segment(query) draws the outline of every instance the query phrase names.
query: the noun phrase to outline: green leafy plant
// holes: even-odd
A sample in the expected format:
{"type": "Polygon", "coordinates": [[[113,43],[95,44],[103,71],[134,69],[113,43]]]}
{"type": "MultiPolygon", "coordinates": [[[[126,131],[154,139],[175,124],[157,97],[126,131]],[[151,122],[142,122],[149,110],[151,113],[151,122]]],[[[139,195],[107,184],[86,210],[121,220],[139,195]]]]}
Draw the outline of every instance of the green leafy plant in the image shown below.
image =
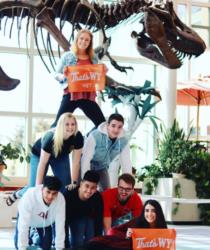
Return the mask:
{"type": "MultiPolygon", "coordinates": [[[[178,181],[174,187],[174,193],[176,198],[181,198],[182,196],[181,190],[181,186],[179,182],[178,181]]],[[[172,211],[172,214],[175,215],[178,211],[180,203],[175,203],[175,206],[172,211]]]]}
{"type": "Polygon", "coordinates": [[[158,162],[156,162],[152,164],[144,167],[137,173],[139,173],[138,180],[144,182],[146,188],[144,193],[150,195],[154,191],[158,184],[158,178],[163,177],[164,175],[164,173],[161,167],[158,162]]]}
{"type": "Polygon", "coordinates": [[[8,144],[0,144],[0,164],[3,164],[7,169],[7,163],[6,165],[7,160],[18,160],[22,163],[25,160],[27,162],[31,161],[30,160],[29,154],[28,156],[25,149],[22,145],[15,145],[11,143],[6,143],[8,144]]]}
{"type": "MultiPolygon", "coordinates": [[[[210,178],[209,180],[210,172],[210,155],[208,152],[202,151],[198,154],[197,161],[197,165],[189,173],[188,178],[196,182],[196,187],[197,197],[201,199],[210,199],[210,178]]],[[[210,225],[210,204],[199,204],[200,213],[200,217],[204,225],[210,225]]]]}
{"type": "MultiPolygon", "coordinates": [[[[165,177],[171,177],[173,173],[181,173],[185,174],[187,178],[192,180],[195,182],[196,186],[197,197],[203,199],[210,199],[210,154],[206,150],[202,143],[198,141],[190,141],[189,138],[191,132],[186,136],[182,128],[180,128],[176,120],[170,130],[163,130],[161,127],[162,135],[163,139],[159,141],[157,158],[153,164],[146,166],[139,171],[139,180],[144,181],[146,186],[146,194],[150,194],[154,191],[157,186],[158,182],[158,178],[165,177]]],[[[210,225],[210,204],[199,204],[200,212],[201,210],[200,216],[203,224],[210,225]]],[[[181,192],[180,185],[175,185],[174,193],[177,198],[181,198],[181,192]]],[[[176,205],[173,211],[173,214],[177,213],[179,205],[176,205]]]]}
{"type": "Polygon", "coordinates": [[[162,168],[166,175],[170,176],[173,173],[181,173],[187,175],[191,169],[195,167],[197,160],[197,155],[200,150],[203,150],[203,147],[196,142],[190,141],[189,139],[192,129],[191,127],[190,132],[186,135],[183,129],[179,127],[179,123],[175,120],[171,128],[166,130],[160,129],[163,133],[163,139],[160,141],[158,149],[158,155],[157,159],[162,168]]]}
{"type": "Polygon", "coordinates": [[[30,158],[25,149],[22,145],[16,145],[11,143],[3,144],[0,143],[0,188],[3,184],[1,181],[1,179],[4,179],[9,181],[9,178],[4,175],[3,174],[3,170],[7,168],[7,161],[10,160],[18,160],[21,164],[24,160],[25,161],[29,163],[30,162],[30,158]]]}
{"type": "Polygon", "coordinates": [[[164,129],[162,125],[159,130],[161,131],[160,138],[158,144],[158,154],[155,162],[148,166],[146,166],[139,171],[140,177],[139,175],[139,180],[143,181],[147,178],[146,184],[150,193],[154,190],[157,185],[157,179],[163,177],[171,177],[173,173],[181,173],[189,176],[192,170],[196,168],[199,154],[203,150],[203,146],[196,142],[190,141],[189,139],[192,129],[190,131],[188,135],[186,135],[183,129],[179,127],[178,121],[174,120],[173,126],[169,129],[164,129]]]}

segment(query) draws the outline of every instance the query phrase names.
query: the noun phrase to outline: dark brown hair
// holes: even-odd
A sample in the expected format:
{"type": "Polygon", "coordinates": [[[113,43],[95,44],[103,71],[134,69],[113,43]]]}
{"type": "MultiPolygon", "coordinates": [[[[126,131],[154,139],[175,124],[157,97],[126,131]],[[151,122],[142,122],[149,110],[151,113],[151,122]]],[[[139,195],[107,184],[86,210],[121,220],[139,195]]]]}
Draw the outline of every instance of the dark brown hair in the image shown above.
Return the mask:
{"type": "Polygon", "coordinates": [[[127,183],[132,185],[133,188],[135,185],[135,179],[134,178],[131,174],[126,173],[122,174],[120,177],[119,175],[118,181],[118,185],[121,179],[122,180],[127,183]]]}
{"type": "Polygon", "coordinates": [[[114,113],[110,115],[108,119],[108,124],[110,124],[112,120],[116,120],[123,123],[124,125],[124,119],[122,115],[117,113],[114,113]]]}
{"type": "Polygon", "coordinates": [[[151,199],[149,200],[147,200],[144,204],[143,210],[138,222],[140,228],[149,228],[150,226],[148,222],[146,221],[145,216],[145,208],[148,204],[154,207],[155,208],[156,218],[155,224],[155,228],[167,228],[167,226],[164,215],[162,209],[162,208],[159,202],[155,200],[151,199]]]}

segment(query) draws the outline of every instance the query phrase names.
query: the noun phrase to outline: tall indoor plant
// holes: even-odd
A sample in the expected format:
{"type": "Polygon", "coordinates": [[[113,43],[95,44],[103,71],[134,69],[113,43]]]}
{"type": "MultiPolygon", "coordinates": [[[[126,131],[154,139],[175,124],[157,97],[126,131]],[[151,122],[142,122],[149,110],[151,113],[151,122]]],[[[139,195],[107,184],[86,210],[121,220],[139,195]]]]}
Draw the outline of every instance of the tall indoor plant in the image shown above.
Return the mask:
{"type": "MultiPolygon", "coordinates": [[[[188,179],[194,181],[197,195],[198,198],[210,198],[210,182],[209,178],[210,172],[210,155],[202,144],[197,141],[190,141],[189,138],[191,132],[186,136],[183,130],[179,126],[176,120],[175,120],[172,127],[167,130],[162,130],[162,139],[159,140],[158,150],[158,154],[155,162],[150,165],[144,167],[139,173],[139,180],[144,181],[145,189],[145,194],[151,194],[157,186],[159,178],[166,177],[172,177],[172,173],[184,173],[188,179]]],[[[203,223],[210,225],[210,204],[199,204],[200,212],[200,217],[203,223]]],[[[177,198],[179,198],[180,185],[174,185],[178,192],[174,191],[177,198]]]]}
{"type": "Polygon", "coordinates": [[[200,155],[199,153],[203,150],[203,146],[197,142],[191,141],[189,139],[192,129],[191,129],[187,136],[183,129],[179,127],[178,121],[174,120],[172,127],[168,129],[163,129],[163,126],[161,126],[160,131],[162,132],[158,144],[158,152],[157,157],[154,163],[148,166],[145,166],[140,172],[140,180],[144,180],[145,178],[149,178],[148,186],[150,191],[157,185],[157,178],[164,177],[172,177],[172,173],[180,173],[186,175],[186,177],[190,176],[192,172],[197,166],[198,159],[200,155]]]}
{"type": "Polygon", "coordinates": [[[162,167],[162,169],[169,177],[173,173],[177,173],[181,174],[188,175],[189,173],[196,165],[198,154],[203,148],[201,145],[194,141],[189,140],[192,129],[191,127],[189,134],[188,132],[187,136],[182,128],[181,128],[176,120],[174,120],[173,126],[169,129],[162,130],[162,139],[160,139],[158,150],[158,155],[157,159],[162,167]]]}

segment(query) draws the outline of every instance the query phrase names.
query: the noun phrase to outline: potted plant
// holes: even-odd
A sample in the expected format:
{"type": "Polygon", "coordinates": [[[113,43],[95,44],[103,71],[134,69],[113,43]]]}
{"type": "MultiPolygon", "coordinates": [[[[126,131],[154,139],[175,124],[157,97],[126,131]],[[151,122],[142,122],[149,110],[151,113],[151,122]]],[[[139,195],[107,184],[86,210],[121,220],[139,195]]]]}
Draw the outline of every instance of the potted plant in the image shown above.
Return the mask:
{"type": "Polygon", "coordinates": [[[3,170],[7,168],[7,160],[18,160],[22,163],[25,159],[28,163],[30,160],[29,155],[27,155],[25,148],[21,145],[16,145],[11,143],[3,144],[0,143],[0,183],[1,181],[1,177],[4,175],[2,174],[3,170]]]}
{"type": "Polygon", "coordinates": [[[162,139],[159,139],[158,148],[158,154],[156,159],[154,163],[149,166],[144,167],[141,172],[142,176],[140,177],[141,179],[147,177],[155,179],[162,177],[171,177],[175,174],[173,173],[185,175],[186,177],[190,176],[192,171],[196,168],[198,160],[199,154],[205,148],[197,142],[188,140],[190,136],[192,129],[191,127],[189,134],[187,136],[183,129],[179,127],[178,123],[175,119],[171,129],[165,129],[161,126],[160,130],[162,139]]]}
{"type": "MultiPolygon", "coordinates": [[[[187,136],[179,126],[177,121],[175,120],[171,128],[166,130],[161,129],[162,133],[161,134],[162,138],[159,140],[158,147],[158,152],[156,160],[150,165],[143,168],[139,173],[141,174],[139,179],[143,181],[143,193],[148,194],[159,195],[174,198],[190,198],[194,199],[197,198],[196,183],[192,177],[203,161],[202,158],[205,147],[196,141],[190,141],[189,138],[191,131],[187,136]],[[173,178],[173,173],[185,174],[186,178],[179,179],[173,178]]],[[[182,212],[186,210],[183,204],[181,210],[177,204],[173,203],[173,208],[171,211],[171,204],[166,202],[165,209],[169,221],[177,221],[185,219],[191,220],[190,213],[189,214],[189,218],[182,212]]],[[[191,207],[194,221],[199,220],[199,210],[197,213],[197,205],[193,204],[191,207]]]]}
{"type": "Polygon", "coordinates": [[[192,169],[196,167],[199,152],[204,150],[204,147],[197,142],[189,140],[192,129],[191,127],[190,132],[186,135],[183,129],[179,127],[178,123],[175,119],[171,128],[166,130],[161,129],[163,136],[159,143],[157,160],[161,168],[165,175],[170,176],[174,173],[179,174],[183,174],[187,177],[190,173],[192,169]]]}

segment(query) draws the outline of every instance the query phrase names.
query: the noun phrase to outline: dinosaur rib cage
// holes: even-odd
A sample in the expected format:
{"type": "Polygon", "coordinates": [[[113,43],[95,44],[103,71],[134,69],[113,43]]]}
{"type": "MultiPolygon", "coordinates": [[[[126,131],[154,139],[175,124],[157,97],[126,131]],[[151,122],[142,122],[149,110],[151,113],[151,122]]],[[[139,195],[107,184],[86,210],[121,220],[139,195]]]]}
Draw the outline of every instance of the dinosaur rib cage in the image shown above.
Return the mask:
{"type": "MultiPolygon", "coordinates": [[[[33,26],[36,44],[39,54],[48,71],[50,72],[49,68],[43,58],[42,53],[39,48],[37,36],[40,27],[37,21],[43,11],[47,9],[47,13],[49,14],[51,20],[55,23],[55,19],[59,20],[58,28],[61,32],[66,22],[70,23],[72,26],[72,31],[68,40],[71,41],[74,39],[74,30],[78,28],[86,28],[94,32],[102,29],[104,43],[107,39],[104,31],[109,28],[114,27],[124,20],[128,18],[135,13],[140,12],[141,7],[146,5],[145,1],[133,0],[127,0],[119,3],[105,4],[100,5],[92,0],[91,4],[87,1],[79,0],[50,0],[46,1],[40,0],[29,0],[26,5],[26,0],[21,0],[12,2],[10,1],[0,1],[0,30],[4,29],[4,35],[6,29],[10,28],[10,33],[9,37],[11,38],[12,29],[14,25],[14,21],[16,18],[17,27],[20,31],[22,20],[28,17],[26,34],[28,31],[28,26],[30,19],[34,18],[33,26]],[[10,24],[7,24],[8,17],[12,20],[10,24]],[[6,23],[2,23],[4,19],[6,23]],[[38,26],[36,27],[36,22],[38,26]]],[[[45,51],[49,58],[51,66],[55,71],[55,63],[49,33],[44,40],[42,36],[42,41],[45,51]]],[[[60,56],[60,43],[57,50],[60,56]]],[[[18,36],[21,34],[18,31],[18,36]]],[[[21,40],[18,38],[18,42],[21,40]]]]}
{"type": "MultiPolygon", "coordinates": [[[[132,32],[135,43],[139,54],[165,66],[172,69],[179,68],[184,57],[193,55],[198,56],[205,51],[206,45],[200,36],[192,29],[184,24],[177,16],[173,8],[173,1],[169,0],[124,0],[109,4],[99,4],[95,1],[90,2],[86,0],[0,0],[0,29],[6,26],[6,22],[8,18],[12,19],[10,30],[14,24],[14,19],[17,18],[17,26],[20,32],[22,19],[28,16],[28,20],[33,18],[33,28],[35,36],[35,40],[40,56],[41,54],[38,47],[37,36],[39,30],[43,28],[48,32],[46,40],[48,45],[48,56],[53,54],[51,47],[50,37],[54,38],[59,46],[58,48],[62,47],[64,51],[69,50],[70,42],[74,37],[74,31],[82,28],[86,28],[93,32],[102,31],[103,35],[103,47],[100,51],[106,51],[106,55],[110,58],[108,52],[109,41],[104,31],[111,28],[118,27],[125,22],[136,21],[138,18],[141,28],[136,31],[132,32]],[[62,33],[65,23],[70,23],[72,31],[68,39],[62,33]],[[2,19],[6,20],[3,26],[2,19]]],[[[117,65],[114,63],[112,59],[112,65],[117,65]]],[[[42,41],[44,45],[44,39],[42,41]]]]}
{"type": "Polygon", "coordinates": [[[97,18],[95,14],[89,7],[89,6],[97,12],[104,25],[105,29],[115,26],[132,15],[140,12],[142,7],[148,5],[145,1],[139,0],[131,0],[121,1],[120,3],[104,4],[101,5],[95,2],[90,3],[87,5],[85,5],[86,1],[70,0],[67,1],[63,0],[48,1],[44,5],[44,1],[39,3],[36,7],[32,4],[30,5],[31,1],[35,2],[35,0],[28,1],[29,4],[25,6],[19,2],[14,2],[13,6],[4,7],[0,2],[0,20],[4,17],[12,18],[17,17],[22,17],[20,18],[29,17],[35,17],[44,8],[50,8],[52,12],[52,18],[58,18],[62,21],[66,21],[70,23],[78,23],[83,24],[90,28],[94,27],[97,29],[101,28],[97,18]]]}

